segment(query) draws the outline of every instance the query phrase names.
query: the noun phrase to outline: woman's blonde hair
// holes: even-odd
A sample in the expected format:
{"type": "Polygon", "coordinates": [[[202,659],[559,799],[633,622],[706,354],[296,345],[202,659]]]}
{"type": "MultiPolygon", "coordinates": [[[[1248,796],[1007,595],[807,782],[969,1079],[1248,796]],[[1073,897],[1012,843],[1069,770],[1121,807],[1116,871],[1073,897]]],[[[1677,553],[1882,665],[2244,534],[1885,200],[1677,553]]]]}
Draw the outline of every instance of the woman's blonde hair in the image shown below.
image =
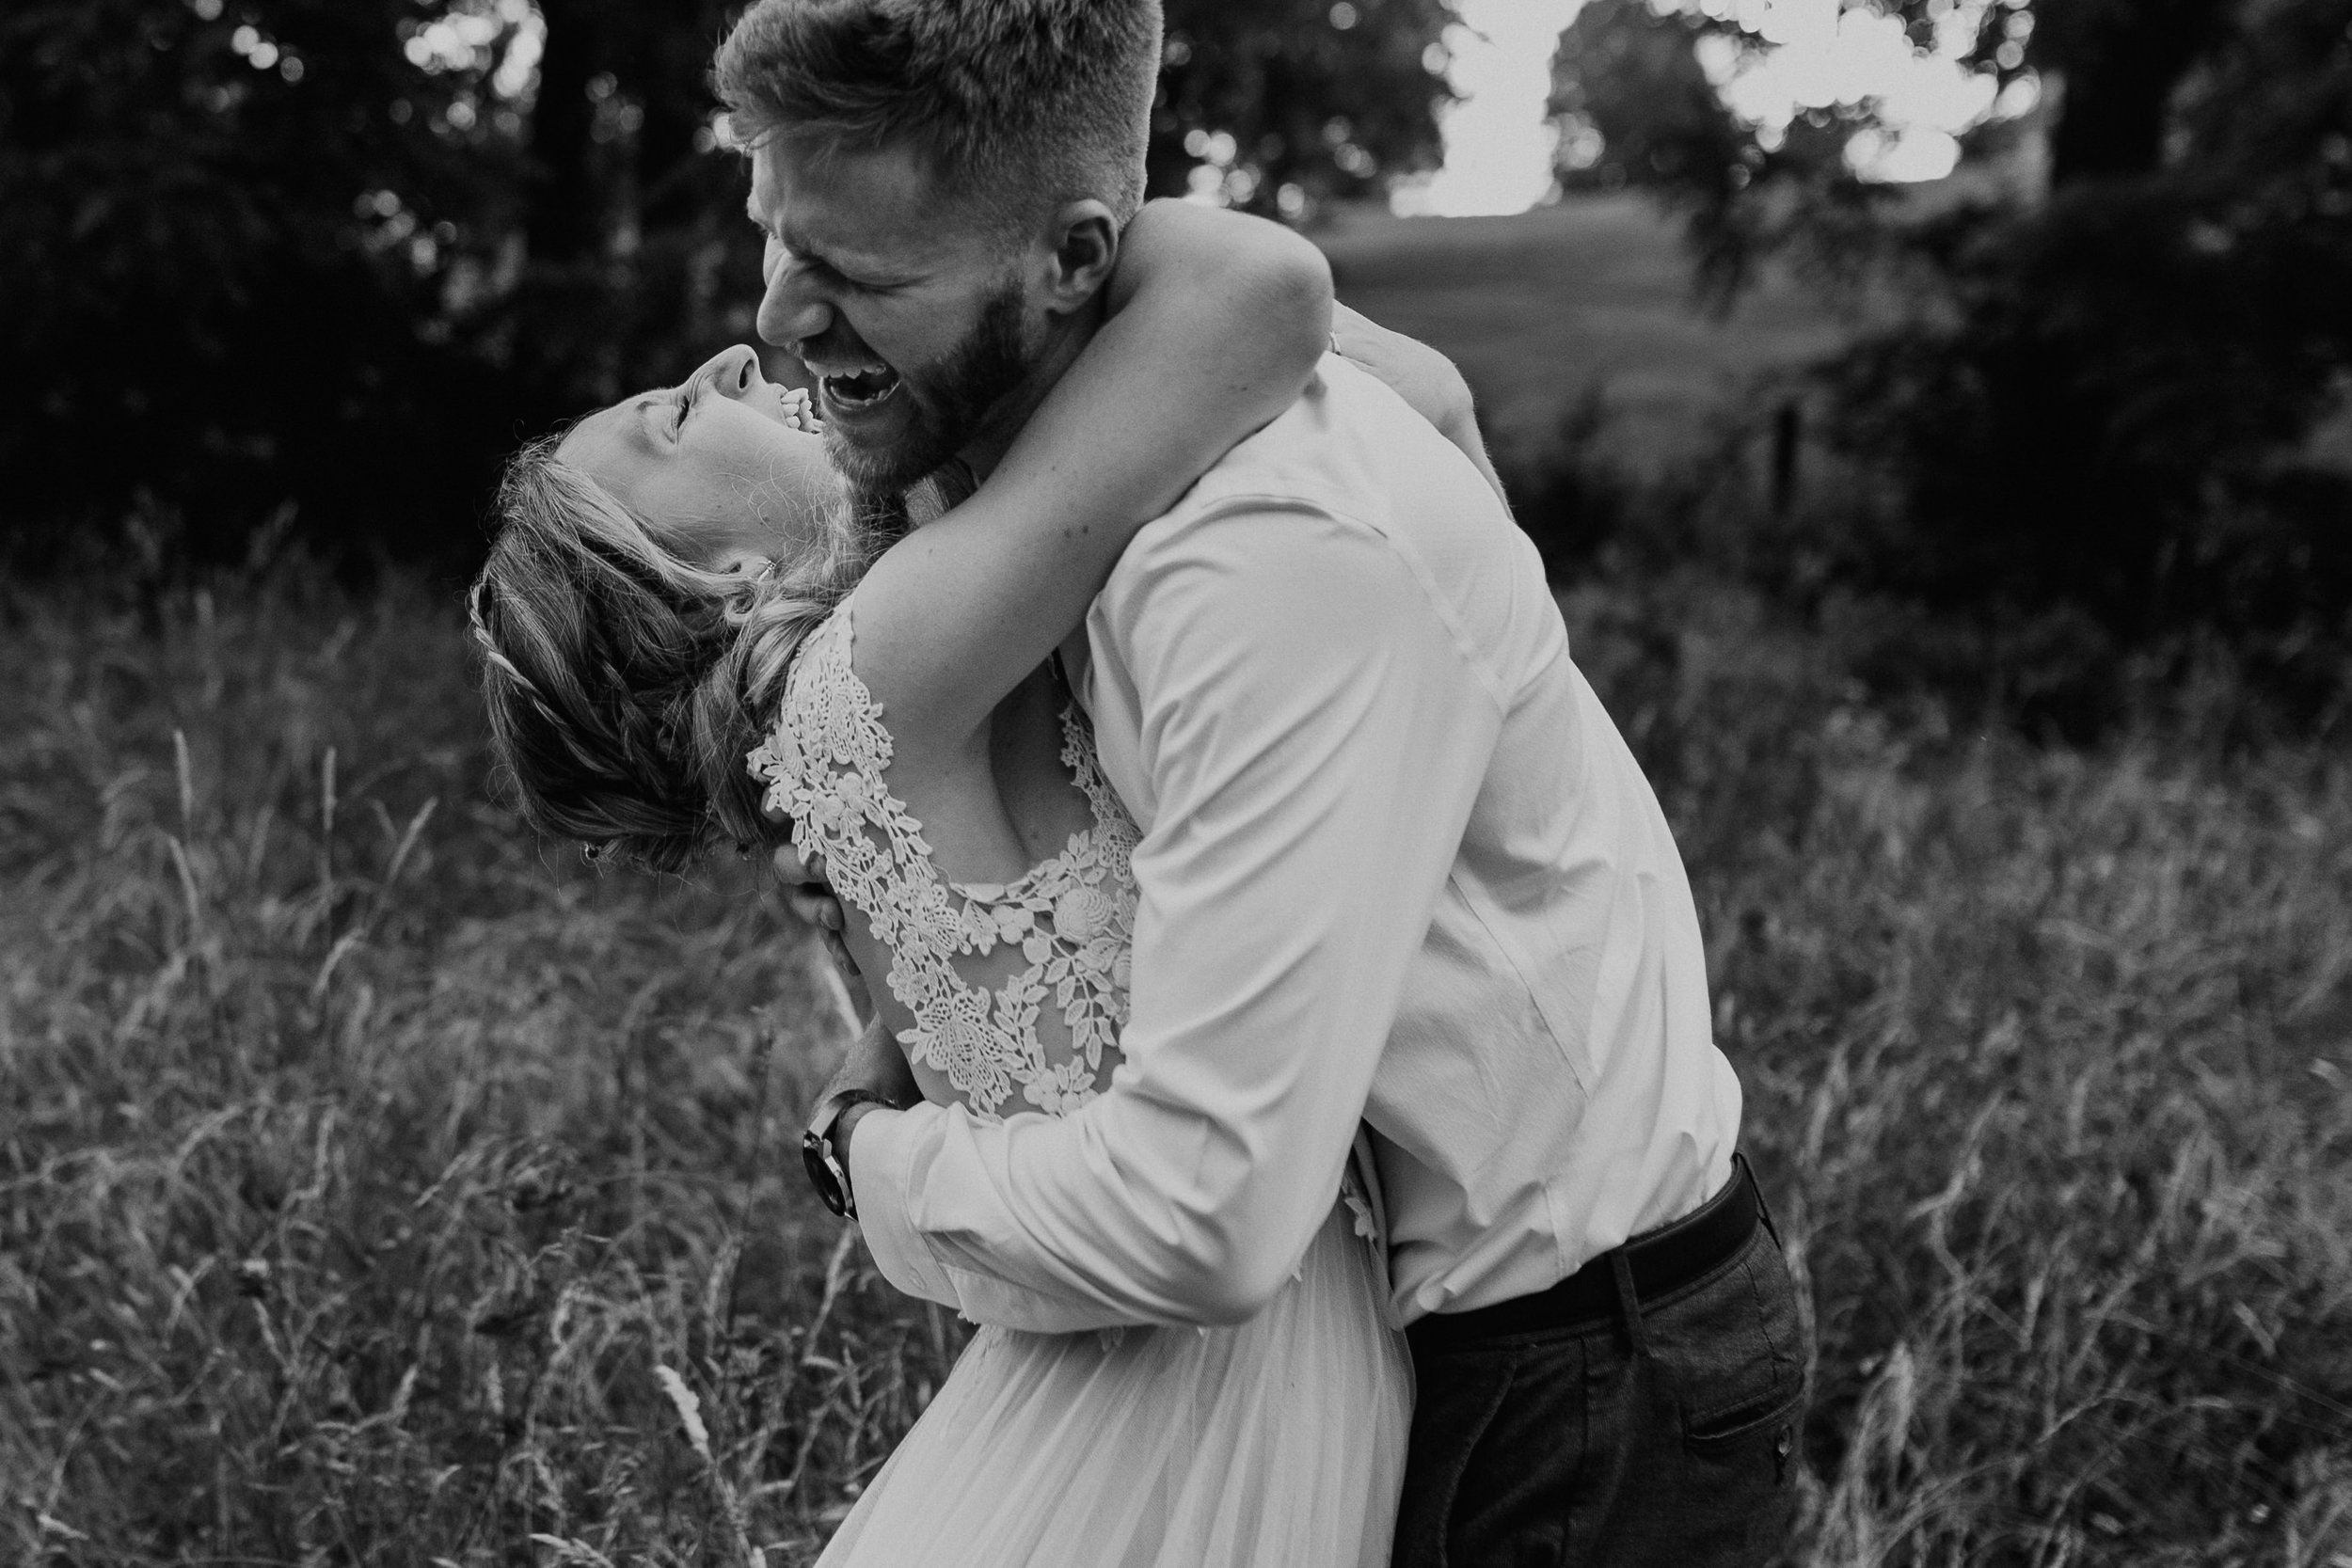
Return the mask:
{"type": "Polygon", "coordinates": [[[589,857],[677,873],[723,844],[745,850],[776,835],[760,813],[761,791],[744,759],[775,721],[790,660],[803,640],[844,597],[888,538],[888,530],[837,506],[801,553],[755,574],[710,571],[664,547],[657,531],[585,471],[558,456],[559,433],[527,446],[508,465],[496,501],[502,522],[469,599],[473,634],[484,654],[483,687],[495,758],[528,822],[542,832],[580,841],[589,857]]]}

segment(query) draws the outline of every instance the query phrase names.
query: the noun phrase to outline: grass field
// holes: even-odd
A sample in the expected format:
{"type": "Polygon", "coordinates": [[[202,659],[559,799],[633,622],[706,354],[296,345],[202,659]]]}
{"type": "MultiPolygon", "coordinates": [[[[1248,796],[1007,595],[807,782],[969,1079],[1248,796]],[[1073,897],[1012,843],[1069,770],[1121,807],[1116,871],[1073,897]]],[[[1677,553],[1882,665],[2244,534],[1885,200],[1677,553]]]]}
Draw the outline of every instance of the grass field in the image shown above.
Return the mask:
{"type": "Polygon", "coordinates": [[[1507,452],[1544,450],[1566,408],[1597,388],[1607,414],[1610,452],[1636,470],[1656,471],[1687,455],[1759,375],[1794,366],[1835,346],[1844,328],[1821,300],[1778,271],[1770,271],[1726,318],[1697,309],[1677,228],[1643,197],[1577,198],[1518,216],[1441,220],[1350,214],[1316,237],[1332,262],[1342,299],[1383,324],[1425,341],[1453,356],[1475,388],[1490,438],[1507,452]]]}
{"type": "MultiPolygon", "coordinates": [[[[156,630],[91,597],[0,590],[0,1560],[35,1564],[800,1563],[943,1376],[960,1338],[952,1323],[895,1297],[803,1190],[788,1126],[843,1037],[837,1000],[811,953],[735,866],[692,888],[588,874],[558,847],[531,845],[489,795],[453,595],[400,580],[358,602],[294,572],[273,584],[167,598],[156,630]]],[[[2052,752],[1856,705],[1828,657],[1726,589],[1670,584],[1584,590],[1567,603],[1582,657],[1653,772],[1687,851],[1709,942],[1721,1037],[1748,1086],[1747,1132],[1813,1307],[1820,1349],[1804,1475],[1806,1560],[1823,1563],[2352,1564],[2352,762],[2311,750],[2225,754],[2195,712],[2153,718],[2097,753],[2052,752]]]]}

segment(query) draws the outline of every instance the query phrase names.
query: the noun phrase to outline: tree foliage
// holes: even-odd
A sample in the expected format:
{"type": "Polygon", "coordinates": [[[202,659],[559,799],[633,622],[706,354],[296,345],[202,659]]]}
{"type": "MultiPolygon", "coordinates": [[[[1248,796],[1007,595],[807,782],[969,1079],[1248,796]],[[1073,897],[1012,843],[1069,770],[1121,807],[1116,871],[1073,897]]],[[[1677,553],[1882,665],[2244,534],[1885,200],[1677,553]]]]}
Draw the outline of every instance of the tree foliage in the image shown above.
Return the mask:
{"type": "Polygon", "coordinates": [[[1730,39],[1743,50],[1758,46],[1756,38],[1698,9],[1661,10],[1646,0],[1591,0],[1562,36],[1555,59],[1550,110],[1563,130],[1559,178],[1567,190],[1645,188],[1685,215],[1705,291],[1724,301],[1744,283],[1750,264],[1783,225],[1768,194],[1799,188],[1814,223],[1827,225],[1829,213],[1863,206],[1871,195],[1844,166],[1841,149],[1866,111],[1851,106],[1801,114],[1779,136],[1767,136],[1734,115],[1697,59],[1702,38],[1730,39]]]}
{"type": "MultiPolygon", "coordinates": [[[[1878,115],[1869,103],[1802,115],[1779,146],[1707,97],[1694,51],[1710,35],[1739,53],[1765,47],[1732,19],[1625,0],[1596,0],[1561,40],[1554,107],[1585,140],[1581,177],[1650,187],[1682,207],[1717,278],[1735,278],[1759,248],[1794,244],[1850,265],[1898,268],[1918,309],[1825,366],[1831,438],[1887,476],[1898,501],[1877,534],[1840,542],[1851,575],[1951,604],[2074,602],[2125,641],[2194,622],[2253,637],[2352,639],[2342,610],[2352,594],[2352,497],[2339,480],[2296,467],[2292,453],[2352,373],[2352,0],[2004,0],[1986,8],[1969,62],[2005,81],[2032,73],[2044,88],[2045,189],[1964,180],[1937,200],[1915,201],[1856,178],[1846,142],[1878,115]],[[1639,86],[1602,79],[1620,59],[1640,62],[1639,86]]],[[[1917,40],[1952,8],[1926,0],[1864,0],[1900,19],[1917,40]]]]}
{"type": "MultiPolygon", "coordinates": [[[[666,381],[752,328],[759,247],[740,214],[743,169],[710,135],[707,61],[741,0],[645,6],[630,0],[11,0],[0,21],[0,550],[23,562],[72,537],[107,538],[127,515],[204,556],[232,552],[270,516],[329,543],[470,549],[493,466],[518,438],[632,387],[666,381]]],[[[1169,0],[1167,63],[1149,161],[1155,194],[1190,191],[1291,216],[1432,159],[1443,0],[1169,0]]]]}
{"type": "Polygon", "coordinates": [[[141,0],[34,1],[0,12],[0,474],[14,531],[127,505],[135,488],[186,500],[208,534],[225,513],[245,519],[294,497],[335,508],[373,496],[394,508],[433,492],[454,419],[481,388],[468,359],[427,333],[453,238],[492,211],[497,180],[515,166],[494,140],[428,134],[471,87],[465,73],[428,74],[408,62],[395,30],[417,13],[407,0],[282,0],[264,30],[220,8],[141,0]]]}
{"type": "Polygon", "coordinates": [[[1322,200],[1367,194],[1391,175],[1433,167],[1439,150],[1435,108],[1451,96],[1444,80],[1442,31],[1453,16],[1447,0],[1167,0],[1168,46],[1149,161],[1153,195],[1182,195],[1194,188],[1212,190],[1252,211],[1297,217],[1322,200]]]}

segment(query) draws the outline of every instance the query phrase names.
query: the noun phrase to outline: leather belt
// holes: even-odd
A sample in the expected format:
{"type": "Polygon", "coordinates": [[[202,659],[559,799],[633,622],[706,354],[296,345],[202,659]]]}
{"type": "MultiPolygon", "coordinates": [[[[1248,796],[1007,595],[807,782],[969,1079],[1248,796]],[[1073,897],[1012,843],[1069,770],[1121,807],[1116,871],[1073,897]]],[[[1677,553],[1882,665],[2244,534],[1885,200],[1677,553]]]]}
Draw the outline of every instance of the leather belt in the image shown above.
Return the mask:
{"type": "Polygon", "coordinates": [[[1623,1254],[1637,1304],[1661,1297],[1693,1282],[1733,1259],[1751,1242],[1760,1222],[1769,1225],[1755,1180],[1743,1156],[1733,1154],[1734,1174],[1724,1189],[1685,1218],[1633,1238],[1611,1253],[1602,1253],[1548,1290],[1483,1307],[1427,1315],[1408,1326],[1407,1338],[1417,1354],[1456,1349],[1479,1340],[1561,1328],[1591,1326],[1617,1318],[1619,1298],[1615,1259],[1623,1254]]]}

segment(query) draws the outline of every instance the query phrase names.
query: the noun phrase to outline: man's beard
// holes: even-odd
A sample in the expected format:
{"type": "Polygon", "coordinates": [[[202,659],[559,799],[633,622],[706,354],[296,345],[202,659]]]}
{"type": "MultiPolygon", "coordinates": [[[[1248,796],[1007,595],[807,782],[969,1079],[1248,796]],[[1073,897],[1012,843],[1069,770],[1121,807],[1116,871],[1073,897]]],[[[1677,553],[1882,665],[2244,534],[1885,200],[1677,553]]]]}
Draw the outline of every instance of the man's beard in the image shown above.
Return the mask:
{"type": "MultiPolygon", "coordinates": [[[[883,449],[860,446],[840,436],[828,436],[829,454],[853,491],[869,498],[900,497],[910,486],[945,465],[983,431],[992,411],[1031,373],[1037,359],[1025,332],[1023,292],[1019,284],[1009,282],[984,303],[971,330],[922,386],[902,371],[899,396],[908,399],[914,411],[903,435],[883,449]]],[[[881,506],[877,499],[860,504],[881,506]]]]}

